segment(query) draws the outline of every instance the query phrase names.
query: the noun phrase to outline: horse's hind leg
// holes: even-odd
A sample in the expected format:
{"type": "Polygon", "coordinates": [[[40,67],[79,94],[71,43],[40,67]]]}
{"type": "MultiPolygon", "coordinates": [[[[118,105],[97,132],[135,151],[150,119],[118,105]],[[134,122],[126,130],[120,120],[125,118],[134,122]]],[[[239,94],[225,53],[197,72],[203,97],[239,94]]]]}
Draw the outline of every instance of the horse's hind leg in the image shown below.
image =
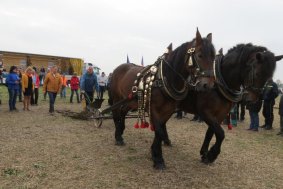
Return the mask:
{"type": "Polygon", "coordinates": [[[210,127],[208,127],[205,137],[203,144],[200,151],[200,155],[202,156],[202,160],[203,162],[206,161],[208,150],[210,142],[214,134],[213,129],[210,127]]]}
{"type": "Polygon", "coordinates": [[[113,111],[113,118],[115,126],[115,135],[116,145],[121,146],[125,145],[124,140],[122,136],[125,128],[125,116],[123,117],[122,113],[121,115],[121,110],[117,110],[113,111]]]}

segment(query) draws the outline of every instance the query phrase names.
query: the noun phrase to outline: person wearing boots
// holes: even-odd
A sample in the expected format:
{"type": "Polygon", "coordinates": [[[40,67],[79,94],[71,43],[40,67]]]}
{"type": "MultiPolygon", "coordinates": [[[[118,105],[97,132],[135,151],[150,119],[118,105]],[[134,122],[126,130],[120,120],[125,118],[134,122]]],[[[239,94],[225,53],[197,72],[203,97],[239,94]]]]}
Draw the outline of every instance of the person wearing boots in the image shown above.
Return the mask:
{"type": "Polygon", "coordinates": [[[263,128],[267,130],[271,130],[272,128],[273,121],[274,117],[273,112],[273,107],[275,103],[275,100],[278,95],[278,87],[276,83],[270,78],[266,83],[263,90],[263,99],[264,103],[263,104],[263,115],[265,119],[265,124],[260,127],[263,128]]]}
{"type": "Polygon", "coordinates": [[[279,133],[276,134],[279,135],[283,136],[283,95],[281,95],[279,104],[279,108],[280,122],[280,129],[279,133]]]}

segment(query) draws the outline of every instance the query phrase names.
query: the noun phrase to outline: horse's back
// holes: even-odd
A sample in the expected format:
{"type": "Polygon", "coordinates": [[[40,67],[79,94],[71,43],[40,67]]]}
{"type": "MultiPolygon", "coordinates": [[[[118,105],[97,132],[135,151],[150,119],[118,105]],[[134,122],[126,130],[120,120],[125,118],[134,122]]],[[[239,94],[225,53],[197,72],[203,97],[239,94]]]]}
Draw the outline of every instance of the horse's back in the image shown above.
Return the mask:
{"type": "Polygon", "coordinates": [[[137,73],[143,69],[143,67],[132,64],[123,64],[119,66],[113,71],[112,77],[112,81],[110,91],[111,89],[111,95],[113,99],[113,100],[118,99],[126,98],[129,94],[130,93],[135,80],[137,76],[137,73]]]}

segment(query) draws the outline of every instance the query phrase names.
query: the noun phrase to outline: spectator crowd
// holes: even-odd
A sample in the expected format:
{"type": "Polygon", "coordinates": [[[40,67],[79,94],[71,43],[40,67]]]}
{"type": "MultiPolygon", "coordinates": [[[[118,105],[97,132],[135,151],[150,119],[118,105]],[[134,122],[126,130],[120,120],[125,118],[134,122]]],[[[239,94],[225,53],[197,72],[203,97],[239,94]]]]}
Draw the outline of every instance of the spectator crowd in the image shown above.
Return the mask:
{"type": "MultiPolygon", "coordinates": [[[[24,70],[15,66],[11,66],[9,73],[6,73],[5,80],[6,78],[5,84],[8,88],[9,100],[9,110],[12,112],[16,112],[20,111],[16,108],[17,98],[19,98],[19,102],[23,102],[23,111],[30,111],[30,106],[38,106],[39,90],[40,86],[42,86],[43,95],[45,100],[48,94],[49,100],[49,113],[53,115],[55,109],[55,105],[57,94],[60,94],[60,98],[66,98],[67,89],[69,86],[71,90],[70,99],[70,103],[74,103],[73,102],[74,95],[76,95],[76,102],[80,104],[81,100],[79,93],[79,89],[82,95],[87,96],[88,100],[85,102],[88,104],[92,102],[94,98],[95,90],[97,94],[97,98],[103,98],[103,95],[106,89],[109,84],[108,78],[103,71],[100,76],[93,72],[93,67],[89,67],[87,71],[79,78],[76,72],[73,73],[69,82],[64,74],[59,74],[57,66],[53,66],[46,71],[43,67],[39,70],[35,67],[28,67],[24,70]]],[[[3,84],[3,76],[4,74],[2,70],[1,76],[2,80],[1,81],[3,84]]]]}

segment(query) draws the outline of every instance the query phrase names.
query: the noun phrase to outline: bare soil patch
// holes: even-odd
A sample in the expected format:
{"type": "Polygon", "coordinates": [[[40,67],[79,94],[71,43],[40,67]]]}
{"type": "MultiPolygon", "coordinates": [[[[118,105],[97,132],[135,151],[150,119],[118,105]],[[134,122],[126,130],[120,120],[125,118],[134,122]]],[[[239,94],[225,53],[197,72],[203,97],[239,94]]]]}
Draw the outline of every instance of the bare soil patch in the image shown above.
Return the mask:
{"type": "MultiPolygon", "coordinates": [[[[114,126],[112,120],[105,120],[101,129],[93,127],[92,121],[76,120],[57,113],[52,117],[48,112],[48,103],[41,100],[39,106],[33,106],[31,112],[21,111],[22,105],[18,104],[19,112],[9,112],[7,102],[2,100],[0,115],[0,188],[171,188],[251,188],[283,188],[283,137],[275,136],[279,129],[279,119],[277,110],[275,108],[275,116],[274,129],[270,131],[261,130],[257,133],[246,131],[249,121],[248,114],[245,121],[239,123],[238,127],[229,132],[224,125],[226,135],[219,158],[211,165],[205,165],[200,162],[199,152],[207,127],[204,123],[189,122],[191,115],[181,120],[171,119],[168,123],[168,131],[174,147],[162,147],[167,167],[166,171],[157,171],[153,169],[150,157],[150,148],[153,138],[153,133],[148,129],[133,129],[134,119],[127,119],[127,127],[124,135],[126,146],[120,147],[114,145],[114,126]]],[[[82,109],[82,105],[75,103],[71,104],[66,100],[58,98],[55,110],[70,110],[79,113],[82,109]]]]}

